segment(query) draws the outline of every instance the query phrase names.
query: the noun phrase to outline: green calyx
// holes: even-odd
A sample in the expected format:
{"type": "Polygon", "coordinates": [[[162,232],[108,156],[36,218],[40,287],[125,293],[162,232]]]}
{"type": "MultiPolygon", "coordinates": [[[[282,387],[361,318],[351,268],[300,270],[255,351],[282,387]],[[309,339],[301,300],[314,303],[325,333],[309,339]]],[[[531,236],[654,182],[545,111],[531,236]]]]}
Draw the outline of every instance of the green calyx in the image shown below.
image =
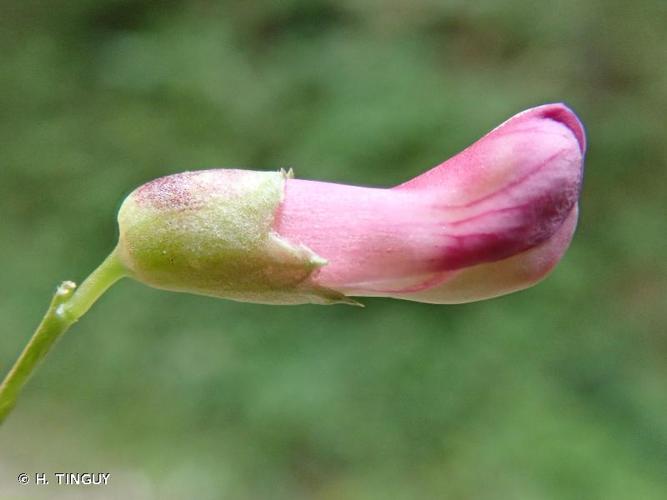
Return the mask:
{"type": "Polygon", "coordinates": [[[221,297],[241,301],[275,304],[354,302],[339,292],[319,287],[312,282],[311,275],[328,262],[304,246],[290,243],[271,230],[284,194],[285,180],[292,172],[261,172],[223,169],[186,172],[157,179],[142,186],[129,195],[123,203],[118,214],[120,237],[116,254],[133,278],[157,288],[221,297]]]}

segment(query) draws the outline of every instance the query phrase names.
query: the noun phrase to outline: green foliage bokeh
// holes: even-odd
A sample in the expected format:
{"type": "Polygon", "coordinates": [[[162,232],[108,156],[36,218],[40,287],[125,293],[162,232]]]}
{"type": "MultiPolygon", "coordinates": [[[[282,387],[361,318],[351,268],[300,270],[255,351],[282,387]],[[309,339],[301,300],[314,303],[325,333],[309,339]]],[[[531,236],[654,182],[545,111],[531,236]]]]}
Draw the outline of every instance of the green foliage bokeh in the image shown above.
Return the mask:
{"type": "Polygon", "coordinates": [[[565,100],[587,126],[589,146],[579,228],[568,255],[548,280],[531,290],[491,301],[459,306],[439,306],[375,299],[363,300],[368,307],[260,306],[156,291],[125,280],[115,287],[65,336],[31,381],[16,410],[0,430],[0,498],[64,498],[62,489],[17,486],[17,472],[110,471],[111,486],[88,491],[91,498],[280,500],[545,499],[662,500],[667,497],[667,246],[664,197],[667,150],[667,3],[658,0],[496,1],[372,0],[252,2],[89,0],[1,0],[0,7],[0,252],[2,265],[0,370],[4,373],[28,339],[59,280],[82,280],[115,245],[115,211],[126,193],[147,180],[178,171],[213,167],[294,168],[298,177],[368,185],[392,185],[412,177],[452,155],[514,113],[537,104],[565,100]]]}

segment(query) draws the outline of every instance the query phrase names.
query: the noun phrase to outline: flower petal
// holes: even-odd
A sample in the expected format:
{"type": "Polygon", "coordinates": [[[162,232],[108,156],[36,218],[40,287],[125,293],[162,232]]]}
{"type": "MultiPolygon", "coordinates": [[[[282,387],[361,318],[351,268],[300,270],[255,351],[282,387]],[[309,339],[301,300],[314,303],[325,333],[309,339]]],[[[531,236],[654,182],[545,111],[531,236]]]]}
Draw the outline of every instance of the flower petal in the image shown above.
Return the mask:
{"type": "Polygon", "coordinates": [[[556,263],[553,258],[569,239],[576,223],[576,205],[581,185],[585,141],[583,129],[575,115],[563,104],[550,104],[525,111],[505,122],[458,155],[418,177],[392,189],[363,188],[336,184],[288,179],[285,188],[285,196],[274,225],[276,232],[290,241],[305,245],[330,262],[313,276],[315,282],[350,295],[382,295],[419,300],[430,298],[426,290],[438,290],[435,301],[460,302],[479,296],[493,296],[530,285],[556,263]],[[507,267],[483,264],[504,262],[507,267]]]}

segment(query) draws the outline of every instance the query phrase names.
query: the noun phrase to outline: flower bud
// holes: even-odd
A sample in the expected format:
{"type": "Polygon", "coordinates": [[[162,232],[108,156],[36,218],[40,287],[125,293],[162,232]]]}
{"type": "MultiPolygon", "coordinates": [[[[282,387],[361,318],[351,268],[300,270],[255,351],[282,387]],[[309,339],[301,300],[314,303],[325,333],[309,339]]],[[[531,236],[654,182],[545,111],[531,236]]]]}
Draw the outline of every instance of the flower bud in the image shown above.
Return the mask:
{"type": "Polygon", "coordinates": [[[458,303],[493,297],[531,286],[548,274],[564,254],[576,226],[578,198],[582,180],[585,139],[583,129],[575,115],[564,105],[552,104],[530,109],[513,117],[456,156],[412,180],[388,190],[292,179],[284,172],[275,173],[228,170],[188,172],[157,179],[137,189],[124,201],[119,214],[120,236],[119,257],[134,277],[155,287],[248,301],[275,304],[353,302],[350,296],[382,296],[436,303],[458,303]]]}

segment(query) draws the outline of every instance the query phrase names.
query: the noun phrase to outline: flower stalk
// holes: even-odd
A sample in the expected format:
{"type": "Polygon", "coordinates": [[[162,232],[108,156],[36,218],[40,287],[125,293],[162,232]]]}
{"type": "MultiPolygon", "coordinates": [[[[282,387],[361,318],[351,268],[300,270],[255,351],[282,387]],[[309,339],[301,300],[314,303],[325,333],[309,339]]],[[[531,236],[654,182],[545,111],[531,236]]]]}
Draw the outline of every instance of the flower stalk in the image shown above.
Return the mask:
{"type": "Polygon", "coordinates": [[[53,347],[56,342],[77,320],[81,318],[106,290],[127,273],[117,259],[116,252],[113,253],[103,261],[78,288],[73,281],[65,281],[59,285],[43,318],[26,346],[0,386],[0,425],[4,421],[15,405],[22,389],[38,365],[53,347]]]}

